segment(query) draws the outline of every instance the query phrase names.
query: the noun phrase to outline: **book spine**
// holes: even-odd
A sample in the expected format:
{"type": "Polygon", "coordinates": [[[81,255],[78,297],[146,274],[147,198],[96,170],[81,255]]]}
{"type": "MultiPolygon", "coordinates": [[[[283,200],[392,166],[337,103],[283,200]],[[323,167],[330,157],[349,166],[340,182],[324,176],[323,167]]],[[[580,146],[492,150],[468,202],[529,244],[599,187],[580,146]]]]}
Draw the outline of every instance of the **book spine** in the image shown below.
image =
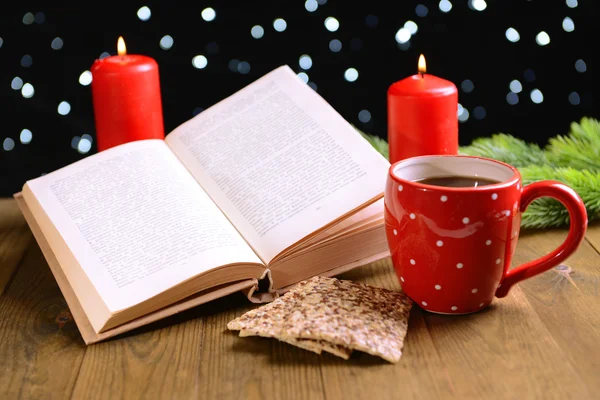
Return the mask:
{"type": "Polygon", "coordinates": [[[270,269],[265,269],[261,277],[255,280],[256,284],[249,288],[244,290],[246,296],[251,302],[256,303],[266,303],[270,302],[280,296],[273,288],[273,282],[272,275],[270,269]]]}

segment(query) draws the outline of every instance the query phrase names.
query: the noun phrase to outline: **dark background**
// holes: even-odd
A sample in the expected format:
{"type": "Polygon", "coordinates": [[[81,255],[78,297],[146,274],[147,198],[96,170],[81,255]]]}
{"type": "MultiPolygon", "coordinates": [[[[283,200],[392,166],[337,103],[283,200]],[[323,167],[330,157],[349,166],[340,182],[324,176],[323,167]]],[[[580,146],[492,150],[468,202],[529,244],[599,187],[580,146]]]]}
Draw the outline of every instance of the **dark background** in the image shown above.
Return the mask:
{"type": "Polygon", "coordinates": [[[216,0],[187,2],[174,1],[38,2],[27,1],[3,3],[0,18],[0,184],[0,196],[11,196],[26,181],[96,152],[91,87],[79,84],[79,78],[104,51],[115,55],[118,36],[124,36],[129,54],[144,54],[155,58],[159,65],[166,132],[283,63],[302,73],[298,58],[305,53],[312,57],[312,67],[305,71],[316,90],[348,120],[362,130],[387,138],[386,91],[390,84],[415,73],[420,52],[426,56],[429,73],[448,79],[459,87],[459,102],[469,113],[469,119],[460,122],[460,144],[468,144],[473,138],[504,132],[543,145],[549,137],[568,132],[570,123],[585,116],[600,117],[594,106],[594,54],[598,38],[595,0],[487,0],[486,9],[478,11],[469,0],[451,0],[452,10],[442,13],[439,0],[401,1],[377,0],[362,1],[320,0],[315,12],[307,11],[304,0],[270,1],[233,1],[216,0]],[[416,23],[419,29],[402,49],[395,39],[396,32],[409,20],[416,23]],[[510,81],[517,79],[523,85],[516,105],[507,103],[510,81]],[[35,87],[34,96],[24,99],[21,89],[12,88],[15,76],[35,87]],[[207,57],[208,65],[203,69],[194,68],[190,60],[199,53],[207,57]],[[339,30],[331,32],[324,27],[324,20],[331,16],[340,22],[339,30]],[[351,67],[358,69],[359,77],[354,83],[344,80],[344,71],[351,67]],[[504,33],[512,26],[520,33],[520,41],[511,43],[504,33]],[[207,6],[216,10],[216,18],[208,23],[200,15],[207,6]],[[551,41],[546,47],[536,44],[536,34],[546,31],[551,41]],[[151,18],[143,22],[136,14],[143,5],[151,9],[151,18]],[[273,27],[274,18],[284,18],[288,29],[278,33],[273,27]],[[257,40],[249,34],[254,24],[264,27],[264,36],[257,40]],[[165,51],[158,43],[167,34],[175,40],[173,46],[165,51]],[[545,100],[537,105],[530,98],[531,90],[540,89],[545,100]],[[72,106],[69,114],[60,116],[56,108],[64,100],[72,106]],[[251,71],[242,73],[235,69],[235,60],[248,62],[251,71]],[[331,52],[328,44],[335,38],[342,42],[341,52],[331,52]],[[568,16],[575,22],[573,32],[563,30],[563,19],[568,16]],[[77,145],[82,136],[93,143],[89,151],[77,145]],[[372,117],[367,122],[359,120],[359,112],[367,109],[372,117]],[[55,50],[50,45],[57,36],[62,39],[63,47],[55,50]],[[32,132],[31,141],[21,142],[23,128],[32,132]],[[585,72],[576,71],[577,59],[585,62],[585,72]],[[464,80],[472,81],[472,91],[462,90],[464,80]]]}

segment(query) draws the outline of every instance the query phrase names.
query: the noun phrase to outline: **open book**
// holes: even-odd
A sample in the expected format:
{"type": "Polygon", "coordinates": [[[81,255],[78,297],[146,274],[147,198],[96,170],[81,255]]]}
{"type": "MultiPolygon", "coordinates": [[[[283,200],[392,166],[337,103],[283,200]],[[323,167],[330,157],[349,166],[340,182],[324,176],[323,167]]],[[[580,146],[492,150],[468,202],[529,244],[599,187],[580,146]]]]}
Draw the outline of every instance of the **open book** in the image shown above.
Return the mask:
{"type": "Polygon", "coordinates": [[[331,276],[388,255],[383,218],[383,190],[389,164],[355,129],[287,66],[281,66],[176,128],[162,140],[139,140],[108,149],[26,183],[15,196],[57,280],[86,343],[96,342],[221,296],[242,290],[254,302],[269,301],[297,282],[316,275],[331,276]]]}

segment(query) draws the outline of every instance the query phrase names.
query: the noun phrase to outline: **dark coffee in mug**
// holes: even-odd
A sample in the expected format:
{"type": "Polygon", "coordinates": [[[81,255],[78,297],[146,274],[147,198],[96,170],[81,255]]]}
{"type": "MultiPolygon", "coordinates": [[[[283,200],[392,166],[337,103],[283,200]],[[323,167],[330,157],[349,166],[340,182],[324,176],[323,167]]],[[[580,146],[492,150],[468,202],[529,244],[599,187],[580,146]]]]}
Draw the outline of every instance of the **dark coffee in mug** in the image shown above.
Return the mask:
{"type": "Polygon", "coordinates": [[[459,176],[445,176],[441,177],[435,177],[425,178],[420,180],[416,180],[416,182],[428,185],[440,186],[445,187],[469,187],[471,188],[489,185],[499,183],[498,181],[483,177],[459,176]]]}

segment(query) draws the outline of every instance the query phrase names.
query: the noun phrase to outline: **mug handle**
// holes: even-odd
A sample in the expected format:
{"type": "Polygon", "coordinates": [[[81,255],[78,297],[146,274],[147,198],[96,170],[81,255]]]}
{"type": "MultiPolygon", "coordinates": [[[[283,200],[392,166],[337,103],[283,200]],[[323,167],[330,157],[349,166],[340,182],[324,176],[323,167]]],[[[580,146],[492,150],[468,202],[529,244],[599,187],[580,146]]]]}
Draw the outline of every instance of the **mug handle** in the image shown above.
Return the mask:
{"type": "Polygon", "coordinates": [[[535,182],[524,187],[522,191],[520,212],[524,212],[531,202],[541,197],[551,197],[561,202],[567,209],[569,213],[570,225],[568,234],[564,242],[557,248],[548,254],[506,272],[499,287],[494,295],[499,298],[505,297],[512,286],[521,281],[539,274],[559,264],[577,250],[585,236],[588,220],[586,209],[582,200],[573,189],[557,181],[546,180],[535,182]]]}

